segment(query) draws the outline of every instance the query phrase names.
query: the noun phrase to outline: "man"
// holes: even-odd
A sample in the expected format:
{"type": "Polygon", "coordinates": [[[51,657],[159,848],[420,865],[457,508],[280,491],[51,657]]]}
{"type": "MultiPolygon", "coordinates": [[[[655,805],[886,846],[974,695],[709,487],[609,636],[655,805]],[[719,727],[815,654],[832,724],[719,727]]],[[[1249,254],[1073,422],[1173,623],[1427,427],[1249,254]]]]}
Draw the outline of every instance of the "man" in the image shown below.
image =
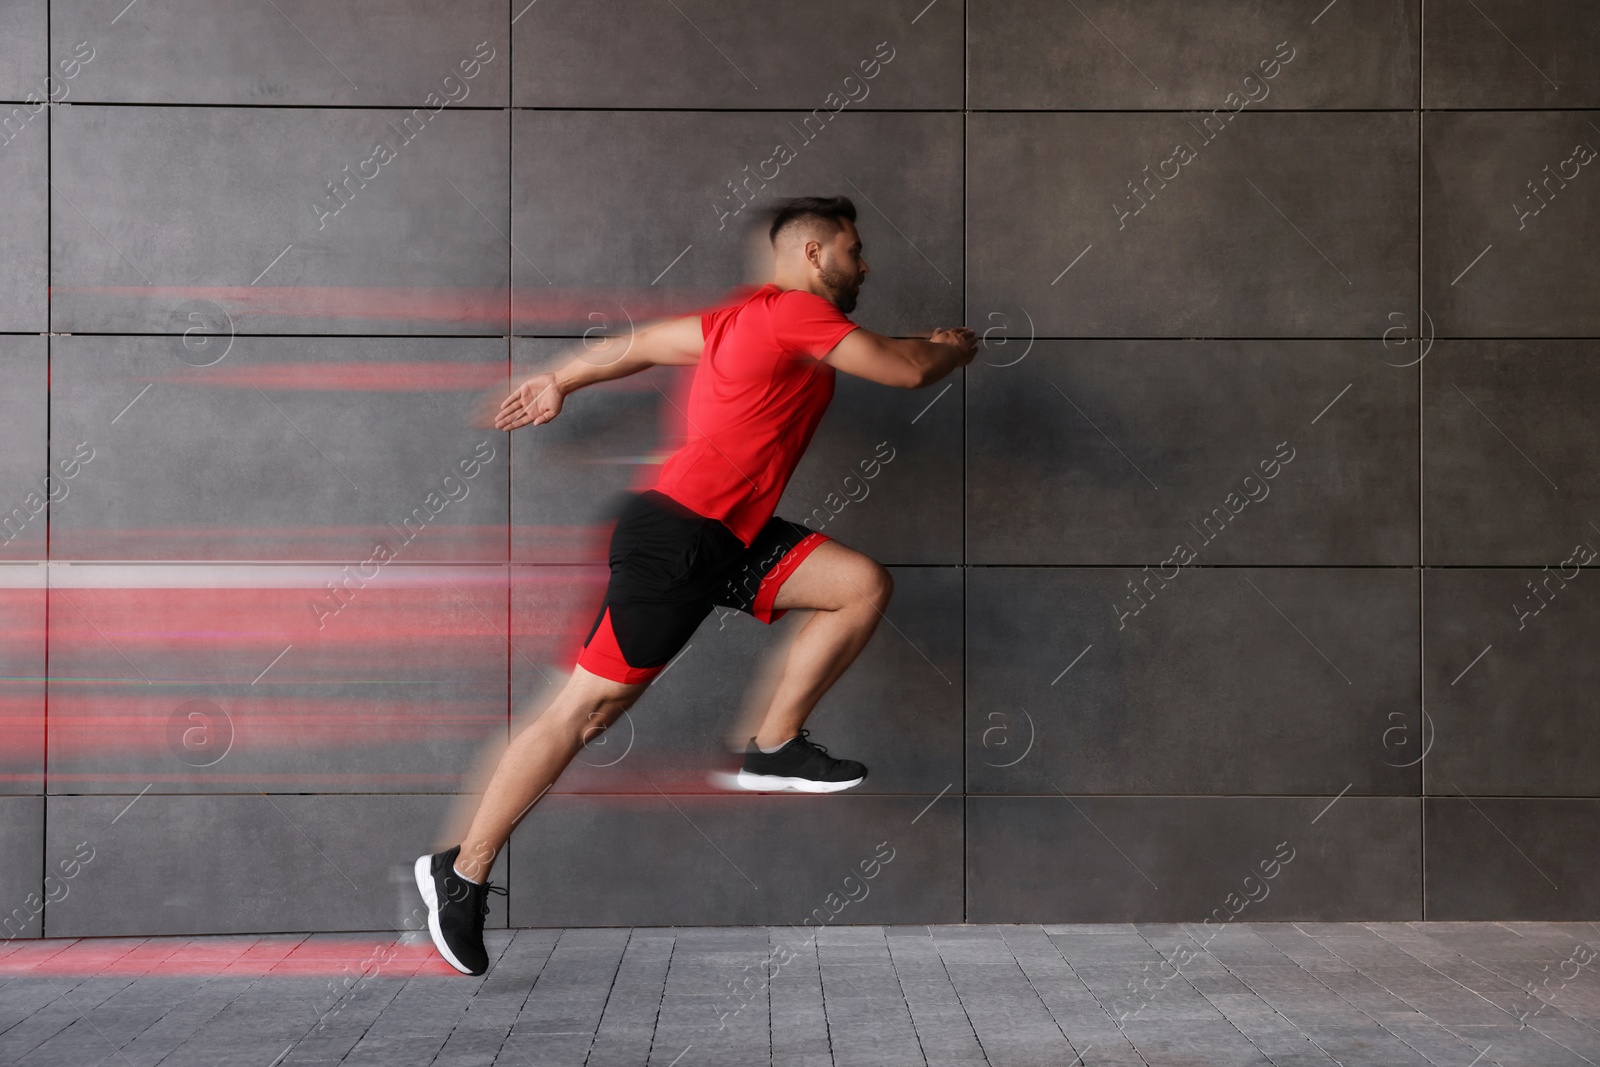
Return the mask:
{"type": "Polygon", "coordinates": [[[494,859],[517,823],[594,733],[607,727],[633,704],[717,604],[740,609],[769,624],[793,607],[814,612],[793,640],[765,717],[748,746],[736,785],[755,791],[833,792],[857,785],[867,776],[862,763],[832,757],[801,728],[814,705],[863,649],[891,597],[889,572],[867,556],[772,513],[832,397],[836,369],[890,386],[920,389],[973,360],[977,338],[965,327],[936,331],[927,339],[895,339],[862,329],[846,318],[868,273],[851,201],[840,197],[787,200],[771,215],[772,280],[717,308],[656,323],[629,339],[613,338],[527,380],[506,398],[494,422],[502,430],[546,423],[560,414],[567,393],[659,365],[696,365],[687,404],[687,442],[666,461],[653,488],[633,496],[614,527],[609,554],[612,577],[566,687],[503,753],[461,844],[415,862],[433,941],[450,965],[474,976],[488,969],[482,934],[488,892],[506,892],[485,882],[494,859]]]}

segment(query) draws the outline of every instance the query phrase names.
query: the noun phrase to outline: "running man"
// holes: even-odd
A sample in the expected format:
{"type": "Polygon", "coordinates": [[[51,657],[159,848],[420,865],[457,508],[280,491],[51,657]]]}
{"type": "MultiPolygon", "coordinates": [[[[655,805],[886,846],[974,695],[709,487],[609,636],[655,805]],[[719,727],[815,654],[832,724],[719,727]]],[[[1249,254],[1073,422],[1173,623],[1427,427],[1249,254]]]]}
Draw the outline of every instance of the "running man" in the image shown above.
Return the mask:
{"type": "Polygon", "coordinates": [[[687,442],[664,463],[654,487],[632,496],[611,534],[609,586],[567,685],[502,754],[461,845],[415,860],[415,873],[437,950],[458,971],[478,976],[489,967],[482,932],[489,892],[506,893],[486,881],[493,862],[516,825],[589,739],[618,719],[641,695],[717,605],[735,608],[769,624],[793,607],[813,612],[793,640],[765,717],[747,747],[737,785],[752,791],[836,792],[860,784],[868,773],[861,763],[832,757],[801,728],[815,704],[864,648],[891,596],[892,580],[884,566],[820,533],[773,515],[779,500],[832,397],[836,369],[888,386],[916,389],[937,381],[975,356],[976,337],[967,327],[934,331],[928,339],[898,339],[869,332],[846,319],[869,272],[849,198],[787,200],[771,213],[772,280],[706,312],[656,322],[629,339],[612,338],[525,380],[503,403],[494,426],[506,431],[555,419],[571,391],[658,365],[696,365],[687,402],[687,442]]]}

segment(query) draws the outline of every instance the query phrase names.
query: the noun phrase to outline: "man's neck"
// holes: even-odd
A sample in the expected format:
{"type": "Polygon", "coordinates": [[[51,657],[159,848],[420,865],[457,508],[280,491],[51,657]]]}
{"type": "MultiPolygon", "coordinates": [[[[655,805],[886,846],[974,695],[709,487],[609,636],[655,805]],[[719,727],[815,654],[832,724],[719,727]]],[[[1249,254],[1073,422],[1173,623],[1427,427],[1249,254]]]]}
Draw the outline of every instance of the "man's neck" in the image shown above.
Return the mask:
{"type": "Polygon", "coordinates": [[[768,282],[781,290],[798,290],[810,292],[828,299],[828,295],[814,288],[815,282],[809,279],[798,279],[782,276],[776,276],[768,282]]]}

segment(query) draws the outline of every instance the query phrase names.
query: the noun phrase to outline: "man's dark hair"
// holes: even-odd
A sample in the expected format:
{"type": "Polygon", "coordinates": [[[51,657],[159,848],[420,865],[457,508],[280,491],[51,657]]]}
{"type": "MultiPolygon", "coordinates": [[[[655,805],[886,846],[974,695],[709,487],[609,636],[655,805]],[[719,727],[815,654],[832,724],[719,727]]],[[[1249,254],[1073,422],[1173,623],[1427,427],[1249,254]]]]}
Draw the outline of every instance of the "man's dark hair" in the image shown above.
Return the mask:
{"type": "Polygon", "coordinates": [[[772,220],[768,233],[769,239],[775,246],[780,232],[795,223],[810,226],[819,221],[829,234],[836,234],[843,226],[842,220],[856,222],[856,210],[850,198],[840,196],[827,198],[809,197],[794,198],[781,203],[772,210],[772,220]]]}

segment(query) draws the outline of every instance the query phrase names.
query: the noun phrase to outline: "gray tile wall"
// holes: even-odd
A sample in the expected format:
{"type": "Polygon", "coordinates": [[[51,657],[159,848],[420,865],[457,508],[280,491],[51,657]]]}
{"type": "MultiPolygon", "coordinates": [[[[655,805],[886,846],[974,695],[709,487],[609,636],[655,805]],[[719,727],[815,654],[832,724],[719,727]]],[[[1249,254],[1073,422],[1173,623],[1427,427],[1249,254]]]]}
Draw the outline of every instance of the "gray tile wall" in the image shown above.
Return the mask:
{"type": "Polygon", "coordinates": [[[1600,632],[1600,485],[1595,482],[1600,109],[1600,12],[1577,0],[1218,0],[1217,4],[922,0],[903,6],[693,0],[602,5],[192,0],[127,5],[35,0],[0,7],[0,602],[0,908],[15,936],[392,928],[407,924],[409,859],[451,841],[502,740],[563,680],[599,601],[608,529],[623,496],[655,473],[685,374],[665,369],[580,393],[556,424],[507,438],[483,427],[483,403],[583,334],[701,309],[746,277],[753,206],[799,194],[853,197],[873,272],[855,320],[898,335],[966,321],[985,341],[972,366],[919,393],[846,379],[780,507],[892,566],[897,592],[870,646],[813,717],[819,739],[873,768],[865,790],[838,798],[730,797],[712,787],[751,691],[795,624],[714,615],[631,715],[590,745],[518,831],[496,871],[512,894],[491,921],[518,925],[797,924],[822,907],[834,923],[1600,918],[1592,842],[1600,790],[1594,639],[1600,632]],[[875,454],[876,477],[844,485],[875,454]]]}

